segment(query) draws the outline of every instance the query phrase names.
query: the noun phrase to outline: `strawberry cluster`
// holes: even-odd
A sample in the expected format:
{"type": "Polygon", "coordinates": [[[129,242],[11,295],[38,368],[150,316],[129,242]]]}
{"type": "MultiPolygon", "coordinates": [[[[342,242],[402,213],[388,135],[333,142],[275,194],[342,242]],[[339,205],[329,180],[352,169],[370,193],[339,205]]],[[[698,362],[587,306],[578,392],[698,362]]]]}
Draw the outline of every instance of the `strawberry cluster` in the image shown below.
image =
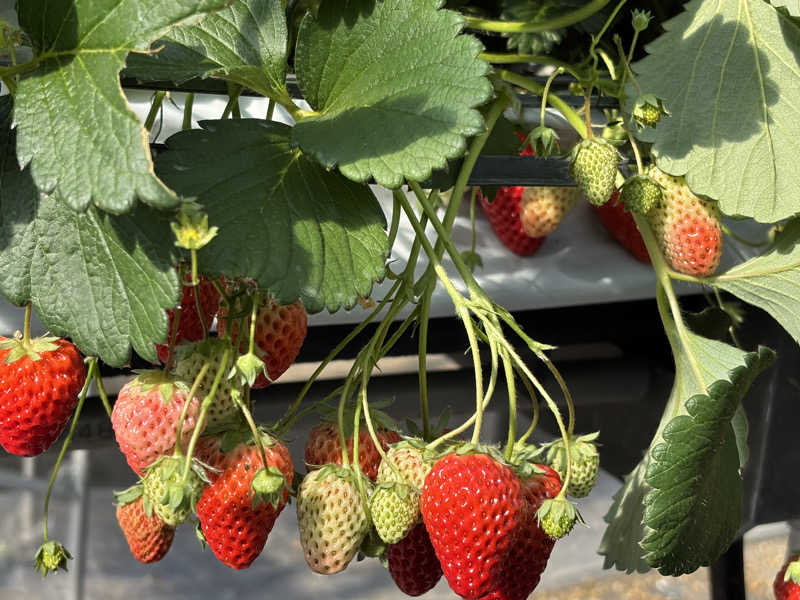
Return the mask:
{"type": "Polygon", "coordinates": [[[244,282],[220,280],[216,283],[202,276],[196,286],[186,279],[180,304],[168,312],[170,331],[167,344],[157,347],[159,356],[166,364],[163,369],[141,372],[119,392],[111,417],[116,439],[130,466],[141,478],[138,484],[118,495],[118,521],[134,557],[143,562],[159,561],[170,548],[175,528],[197,514],[199,534],[222,563],[234,569],[245,569],[260,555],[276,519],[287,503],[295,471],[288,449],[272,435],[254,425],[249,410],[249,389],[268,386],[293,363],[306,336],[306,313],[299,301],[285,307],[268,295],[257,294],[244,282]],[[219,323],[217,338],[208,334],[215,317],[219,323]]]}

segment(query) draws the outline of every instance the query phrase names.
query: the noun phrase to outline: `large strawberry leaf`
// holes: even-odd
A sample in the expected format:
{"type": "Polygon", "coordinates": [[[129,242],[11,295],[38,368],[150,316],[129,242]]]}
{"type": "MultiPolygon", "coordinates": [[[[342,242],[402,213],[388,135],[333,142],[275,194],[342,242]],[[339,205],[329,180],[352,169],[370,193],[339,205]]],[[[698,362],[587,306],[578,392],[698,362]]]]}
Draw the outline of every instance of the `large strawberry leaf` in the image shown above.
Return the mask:
{"type": "Polygon", "coordinates": [[[0,104],[0,260],[0,291],[13,303],[23,305],[31,302],[41,322],[54,334],[69,336],[85,355],[96,355],[111,366],[121,366],[129,360],[131,345],[145,359],[156,361],[154,343],[164,341],[167,333],[166,309],[177,304],[179,289],[169,225],[155,211],[142,206],[129,215],[113,216],[99,212],[93,206],[84,214],[77,213],[53,197],[39,194],[28,169],[20,170],[16,159],[14,134],[10,129],[11,96],[5,96],[0,104]]]}
{"type": "Polygon", "coordinates": [[[117,77],[129,50],[147,49],[151,41],[175,26],[200,17],[208,11],[224,6],[228,0],[175,0],[168,2],[157,0],[27,0],[18,4],[19,22],[33,42],[36,67],[24,75],[17,90],[14,120],[19,131],[17,150],[21,165],[31,164],[31,174],[40,191],[54,193],[75,209],[84,210],[92,203],[107,211],[121,213],[132,207],[136,197],[155,206],[165,207],[177,204],[176,196],[154,176],[149,150],[147,134],[123,96],[117,77]]]}
{"type": "Polygon", "coordinates": [[[782,233],[776,238],[774,246],[765,254],[735,266],[728,271],[711,279],[712,284],[737,296],[743,300],[766,311],[782,325],[799,344],[800,342],[800,218],[790,222],[782,233]]]}
{"type": "Polygon", "coordinates": [[[419,181],[427,179],[433,169],[444,168],[447,159],[461,155],[465,148],[465,138],[481,131],[484,126],[480,113],[473,108],[490,99],[492,89],[486,77],[488,65],[476,58],[482,46],[473,36],[459,35],[464,19],[455,12],[438,9],[442,0],[351,0],[343,3],[323,3],[316,17],[308,13],[301,25],[296,49],[295,64],[299,86],[315,113],[299,120],[293,132],[292,141],[327,167],[338,166],[343,174],[356,181],[365,181],[371,177],[382,186],[397,187],[406,178],[419,181]]]}
{"type": "Polygon", "coordinates": [[[718,341],[708,339],[695,334],[667,318],[664,323],[676,360],[675,382],[660,425],[646,456],[631,476],[606,517],[610,523],[600,550],[606,557],[606,566],[614,565],[621,570],[642,570],[645,563],[665,574],[681,575],[711,564],[726,550],[739,531],[741,512],[742,484],[740,472],[741,452],[737,446],[737,434],[743,433],[740,421],[732,422],[744,395],[753,381],[774,359],[774,352],[765,348],[748,353],[718,341]],[[644,498],[644,511],[637,500],[644,498]]]}
{"type": "Polygon", "coordinates": [[[646,483],[644,479],[650,459],[648,453],[631,473],[626,476],[623,487],[615,494],[613,503],[605,517],[607,524],[598,552],[605,556],[603,568],[608,569],[613,566],[628,573],[649,571],[650,567],[644,559],[644,554],[639,543],[647,534],[643,523],[644,513],[644,497],[651,489],[646,483]]]}
{"type": "Polygon", "coordinates": [[[368,186],[352,182],[337,173],[329,171],[290,145],[291,128],[279,123],[250,119],[200,122],[202,129],[178,133],[167,140],[168,150],[157,158],[158,174],[177,191],[187,196],[195,196],[209,216],[209,224],[219,227],[219,234],[199,253],[200,269],[209,274],[252,278],[285,304],[301,298],[308,312],[354,307],[359,295],[367,297],[374,282],[383,277],[388,248],[385,216],[368,186]]]}
{"type": "Polygon", "coordinates": [[[289,98],[285,88],[286,58],[288,35],[283,2],[279,0],[235,0],[228,7],[212,14],[196,25],[174,29],[164,38],[153,44],[154,49],[164,46],[162,50],[151,55],[138,55],[129,60],[126,74],[142,79],[171,79],[180,82],[194,77],[217,76],[239,83],[265,96],[289,98]]]}
{"type": "MultiPolygon", "coordinates": [[[[653,150],[659,167],[671,174],[686,174],[688,183],[694,192],[718,199],[723,213],[753,217],[762,222],[774,222],[798,212],[797,191],[800,186],[800,171],[796,167],[800,120],[794,100],[800,93],[800,72],[797,68],[797,56],[800,49],[800,29],[790,17],[765,2],[744,2],[740,0],[722,0],[715,2],[693,0],[685,5],[685,12],[664,24],[666,32],[646,48],[651,54],[633,66],[643,91],[661,96],[672,115],[661,122],[655,130],[647,128],[638,135],[643,139],[654,142],[653,150]]],[[[636,97],[635,88],[630,88],[630,101],[636,97]]]]}

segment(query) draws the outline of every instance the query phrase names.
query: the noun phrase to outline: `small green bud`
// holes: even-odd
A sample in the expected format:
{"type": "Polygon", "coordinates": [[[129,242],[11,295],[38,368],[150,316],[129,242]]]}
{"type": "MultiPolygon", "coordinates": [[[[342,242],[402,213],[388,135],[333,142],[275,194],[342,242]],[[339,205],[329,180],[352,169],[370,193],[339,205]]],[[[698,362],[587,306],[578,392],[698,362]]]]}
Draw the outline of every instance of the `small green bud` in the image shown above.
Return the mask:
{"type": "Polygon", "coordinates": [[[651,13],[649,11],[645,11],[634,9],[632,12],[632,23],[633,27],[636,32],[640,32],[644,31],[648,27],[652,17],[651,13]]]}
{"type": "Polygon", "coordinates": [[[662,116],[669,116],[670,114],[664,105],[663,101],[653,94],[643,94],[636,99],[632,112],[633,118],[641,128],[647,126],[655,128],[658,122],[660,122],[662,116]]]}

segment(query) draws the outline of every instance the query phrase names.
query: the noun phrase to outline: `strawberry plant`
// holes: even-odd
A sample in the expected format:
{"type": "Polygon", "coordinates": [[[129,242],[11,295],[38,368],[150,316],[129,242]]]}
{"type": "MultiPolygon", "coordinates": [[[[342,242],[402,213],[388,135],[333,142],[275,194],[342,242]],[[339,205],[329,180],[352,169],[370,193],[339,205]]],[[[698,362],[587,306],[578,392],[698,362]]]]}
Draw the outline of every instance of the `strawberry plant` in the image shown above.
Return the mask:
{"type": "MultiPolygon", "coordinates": [[[[1,341],[0,444],[19,456],[43,453],[72,419],[51,479],[51,487],[94,381],[123,452],[142,483],[120,497],[118,519],[136,559],[159,561],[169,549],[176,526],[196,520],[215,556],[235,570],[255,561],[291,493],[295,496],[302,550],[310,569],[327,575],[341,571],[358,555],[383,559],[402,592],[422,595],[443,575],[455,592],[467,598],[523,599],[536,587],[556,542],[583,520],[572,498],[588,495],[604,459],[592,436],[575,431],[575,409],[568,383],[550,358],[551,344],[535,340],[484,290],[476,248],[460,248],[452,232],[476,164],[489,153],[522,162],[530,177],[558,167],[565,178],[547,187],[498,182],[500,189],[471,190],[472,234],[478,201],[509,251],[526,257],[542,247],[568,212],[590,203],[616,238],[653,271],[657,314],[674,358],[675,378],[652,441],[614,499],[601,547],[608,568],[681,575],[717,561],[739,533],[748,450],[743,396],[776,356],[768,347],[741,347],[735,318],[718,339],[703,335],[675,292],[676,281],[709,291],[710,303],[732,314],[731,295],[767,312],[800,343],[800,172],[794,166],[800,126],[793,107],[800,36],[798,3],[733,0],[674,2],[511,0],[353,0],[345,3],[308,0],[120,0],[112,6],[85,0],[19,0],[16,24],[0,23],[6,56],[0,75],[7,91],[0,100],[0,292],[14,305],[27,307],[21,334],[1,341]],[[474,414],[449,430],[436,426],[429,409],[427,359],[433,294],[444,295],[464,329],[474,373],[474,414]],[[253,419],[251,390],[268,387],[293,363],[306,337],[308,314],[360,310],[364,319],[330,351],[279,420],[268,427],[253,419]],[[402,433],[383,419],[369,395],[370,380],[381,358],[412,331],[419,347],[419,426],[402,433]],[[358,338],[361,342],[346,378],[327,400],[336,406],[309,439],[305,460],[310,473],[299,483],[284,445],[298,419],[316,407],[309,392],[326,367],[358,338]],[[151,147],[151,130],[167,89],[191,88],[226,90],[229,101],[219,118],[192,123],[194,93],[186,96],[182,131],[151,147]],[[724,245],[737,243],[725,217],[753,220],[773,228],[757,256],[731,266],[720,262],[724,245]],[[155,367],[125,387],[113,410],[102,386],[99,365],[126,368],[135,354],[155,367]],[[508,436],[502,445],[486,438],[481,425],[500,385],[508,391],[508,436]],[[155,90],[150,116],[142,123],[126,101],[120,78],[155,90]],[[553,417],[560,439],[546,448],[532,444],[541,404],[553,417]],[[240,118],[243,92],[268,99],[266,118],[240,118]],[[53,337],[30,339],[30,319],[34,311],[53,337]],[[391,259],[402,226],[412,239],[407,255],[391,259]],[[522,118],[521,107],[532,100],[541,108],[538,123],[522,118]],[[527,431],[518,431],[518,414],[534,416],[527,431]],[[391,205],[377,201],[379,188],[391,197],[391,205]]],[[[66,567],[71,554],[47,533],[48,493],[45,503],[44,543],[34,558],[43,575],[66,567]]]]}

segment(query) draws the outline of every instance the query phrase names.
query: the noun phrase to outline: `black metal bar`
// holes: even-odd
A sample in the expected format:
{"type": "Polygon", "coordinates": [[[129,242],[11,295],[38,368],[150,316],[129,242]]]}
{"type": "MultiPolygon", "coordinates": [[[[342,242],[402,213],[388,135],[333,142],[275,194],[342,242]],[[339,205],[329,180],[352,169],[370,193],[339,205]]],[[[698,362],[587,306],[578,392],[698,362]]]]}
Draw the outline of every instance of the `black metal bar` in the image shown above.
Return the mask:
{"type": "Polygon", "coordinates": [[[710,569],[711,589],[711,600],[746,600],[744,571],[743,548],[743,539],[739,537],[710,569]]]}

